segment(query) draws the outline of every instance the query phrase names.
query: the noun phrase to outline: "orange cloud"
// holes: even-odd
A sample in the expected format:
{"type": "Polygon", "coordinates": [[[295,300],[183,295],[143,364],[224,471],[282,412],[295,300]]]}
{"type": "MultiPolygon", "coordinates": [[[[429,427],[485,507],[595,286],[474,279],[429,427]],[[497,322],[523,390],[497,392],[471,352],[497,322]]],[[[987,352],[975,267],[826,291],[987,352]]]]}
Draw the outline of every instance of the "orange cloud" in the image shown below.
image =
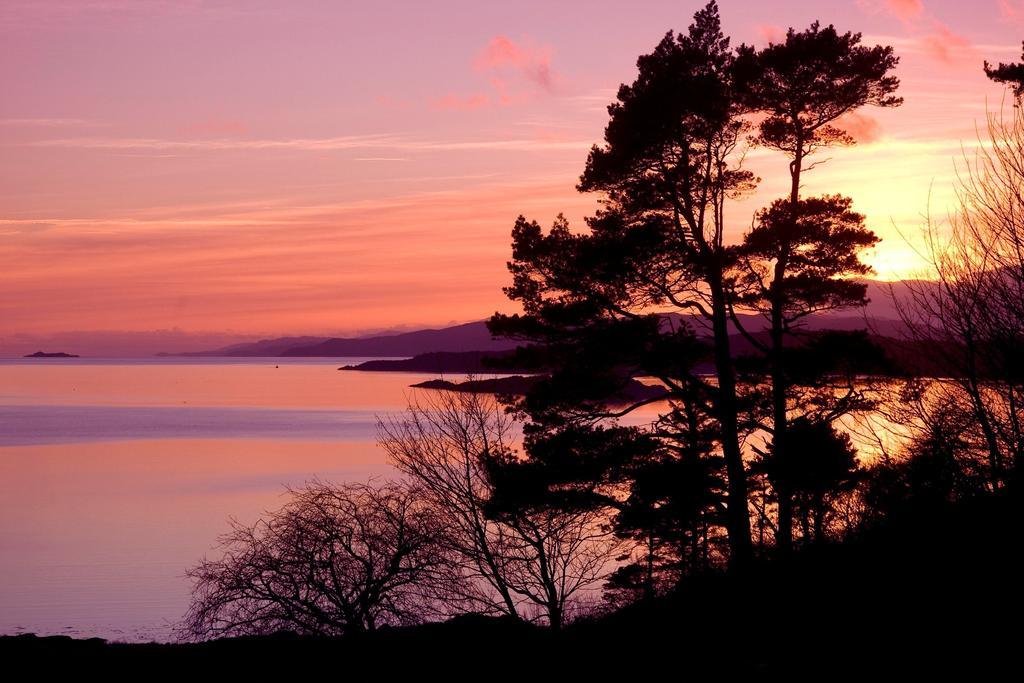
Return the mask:
{"type": "Polygon", "coordinates": [[[851,112],[841,117],[837,122],[837,126],[844,130],[858,142],[865,143],[870,143],[879,139],[881,135],[881,127],[877,119],[861,112],[851,112]]]}
{"type": "Polygon", "coordinates": [[[959,57],[973,50],[971,43],[966,38],[955,33],[943,24],[936,22],[934,32],[921,38],[921,45],[925,53],[938,61],[948,65],[956,63],[959,57]]]}
{"type": "Polygon", "coordinates": [[[249,132],[249,127],[244,121],[213,116],[195,122],[182,128],[182,132],[189,134],[193,134],[203,136],[227,136],[244,135],[249,132]]]}
{"type": "Polygon", "coordinates": [[[889,12],[896,16],[903,21],[907,21],[923,14],[924,8],[922,0],[885,0],[885,5],[889,12]]]}
{"type": "Polygon", "coordinates": [[[894,16],[904,23],[908,23],[922,16],[925,11],[923,0],[857,0],[857,5],[864,11],[870,14],[888,14],[894,16]]]}
{"type": "Polygon", "coordinates": [[[471,111],[480,109],[489,106],[491,103],[490,96],[483,94],[471,95],[463,97],[450,93],[433,101],[432,107],[439,110],[452,111],[471,111]]]}
{"type": "Polygon", "coordinates": [[[240,334],[277,330],[319,333],[327,329],[384,327],[399,322],[421,325],[482,318],[498,308],[509,310],[512,306],[502,294],[512,221],[520,211],[547,223],[561,210],[577,221],[593,207],[593,198],[574,193],[571,178],[541,179],[519,183],[503,183],[442,191],[431,190],[378,199],[319,205],[212,207],[183,219],[179,214],[63,220],[44,232],[5,235],[0,257],[0,322],[0,338],[18,331],[44,333],[70,329],[155,329],[172,325],[191,330],[218,330],[230,325],[240,334]]]}
{"type": "Polygon", "coordinates": [[[487,72],[500,71],[510,67],[519,73],[522,77],[545,90],[552,90],[554,83],[554,74],[551,67],[550,50],[546,48],[538,48],[516,43],[503,35],[494,37],[474,61],[475,68],[479,71],[487,72]]]}
{"type": "Polygon", "coordinates": [[[507,106],[528,101],[539,91],[549,93],[554,90],[557,77],[551,66],[550,50],[522,43],[517,43],[501,35],[494,37],[472,62],[474,70],[486,78],[492,91],[490,95],[483,93],[464,95],[450,93],[431,101],[431,107],[438,110],[457,111],[473,111],[493,105],[507,106]]]}
{"type": "Polygon", "coordinates": [[[1019,20],[1024,18],[1024,1],[1020,0],[1000,0],[999,2],[1000,12],[1003,17],[1014,20],[1019,20]]]}
{"type": "Polygon", "coordinates": [[[786,33],[780,26],[759,24],[755,27],[758,33],[764,41],[771,43],[776,43],[781,42],[784,40],[786,33]]]}

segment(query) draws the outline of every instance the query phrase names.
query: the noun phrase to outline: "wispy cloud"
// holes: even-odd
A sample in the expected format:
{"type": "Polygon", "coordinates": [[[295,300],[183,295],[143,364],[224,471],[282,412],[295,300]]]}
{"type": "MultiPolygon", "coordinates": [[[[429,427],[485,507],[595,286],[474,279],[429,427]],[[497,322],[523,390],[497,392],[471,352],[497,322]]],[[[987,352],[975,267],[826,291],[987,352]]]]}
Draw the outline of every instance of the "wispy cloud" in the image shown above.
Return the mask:
{"type": "MultiPolygon", "coordinates": [[[[0,318],[7,329],[38,332],[71,328],[100,329],[126,325],[142,329],[172,322],[189,329],[217,329],[228,320],[249,330],[301,330],[334,326],[340,321],[358,321],[359,326],[388,325],[400,320],[421,321],[425,310],[444,318],[423,321],[434,323],[453,318],[478,318],[504,301],[493,274],[503,270],[511,225],[520,211],[547,221],[562,210],[572,217],[583,214],[594,200],[574,193],[571,176],[550,180],[542,178],[481,185],[462,183],[448,191],[429,190],[370,200],[330,203],[306,203],[302,197],[263,206],[206,206],[205,211],[182,220],[173,206],[164,215],[100,216],[53,222],[56,228],[37,235],[23,233],[7,239],[0,253],[0,318]]],[[[0,224],[0,233],[14,228],[14,221],[0,224]]]]}
{"type": "Polygon", "coordinates": [[[249,127],[247,123],[239,119],[217,116],[211,116],[193,122],[181,128],[181,133],[192,135],[227,136],[241,136],[249,133],[249,127]]]}
{"type": "Polygon", "coordinates": [[[23,27],[30,25],[68,24],[73,23],[80,25],[84,21],[113,17],[123,21],[139,21],[178,17],[231,20],[243,16],[259,14],[269,15],[275,11],[274,5],[261,3],[214,2],[206,0],[49,0],[42,2],[35,0],[5,0],[0,6],[0,25],[23,27]]]}
{"type": "Polygon", "coordinates": [[[464,112],[470,112],[494,106],[508,106],[528,101],[538,93],[550,94],[555,91],[558,77],[551,64],[551,48],[535,46],[531,41],[514,41],[502,34],[492,38],[489,42],[472,61],[472,69],[486,80],[488,86],[483,90],[467,94],[449,93],[430,101],[430,107],[437,110],[464,112]]]}
{"type": "Polygon", "coordinates": [[[921,43],[927,55],[944,64],[951,65],[974,53],[975,49],[968,39],[954,32],[947,26],[939,22],[934,22],[933,31],[921,38],[921,43]]]}
{"type": "Polygon", "coordinates": [[[835,123],[844,130],[858,142],[863,143],[870,143],[878,140],[881,136],[881,126],[877,119],[867,114],[855,111],[846,114],[835,123]]]}
{"type": "Polygon", "coordinates": [[[0,235],[30,235],[37,234],[56,228],[56,224],[50,222],[28,221],[16,221],[0,220],[0,235]]]}
{"type": "Polygon", "coordinates": [[[554,85],[555,74],[552,70],[550,49],[536,47],[528,43],[519,43],[499,34],[493,38],[475,60],[474,65],[478,71],[490,73],[510,68],[527,80],[544,89],[550,91],[554,85]]]}
{"type": "Polygon", "coordinates": [[[999,6],[1001,15],[1005,18],[1017,21],[1024,19],[1024,0],[999,0],[999,6]]]}
{"type": "Polygon", "coordinates": [[[906,21],[921,16],[924,10],[924,6],[922,0],[885,0],[885,6],[891,13],[902,20],[906,21]]]}
{"type": "Polygon", "coordinates": [[[770,24],[757,24],[756,29],[761,38],[766,42],[773,43],[781,42],[786,37],[786,31],[778,25],[770,24]]]}
{"type": "Polygon", "coordinates": [[[320,151],[375,149],[418,151],[458,151],[463,150],[530,151],[589,148],[591,141],[542,138],[519,138],[463,140],[438,140],[407,138],[398,135],[375,135],[347,136],[319,138],[248,139],[188,139],[88,137],[52,139],[24,143],[28,146],[108,150],[183,150],[216,152],[237,150],[244,151],[285,150],[320,151]]]}
{"type": "Polygon", "coordinates": [[[62,127],[91,126],[102,125],[88,120],[75,118],[5,118],[0,120],[0,126],[23,127],[62,127]]]}
{"type": "Polygon", "coordinates": [[[857,0],[857,4],[861,9],[870,14],[887,14],[893,16],[906,23],[910,23],[922,16],[925,11],[923,0],[857,0]]]}
{"type": "Polygon", "coordinates": [[[858,5],[864,10],[872,14],[883,13],[896,17],[903,23],[912,37],[892,40],[890,44],[903,43],[903,51],[912,51],[926,56],[945,65],[954,65],[977,56],[977,48],[964,36],[954,31],[929,11],[922,0],[858,0],[858,5]]]}
{"type": "Polygon", "coordinates": [[[439,110],[452,111],[472,111],[490,106],[492,102],[491,97],[485,94],[477,94],[465,96],[460,96],[453,93],[450,93],[442,97],[432,101],[432,107],[439,110]]]}
{"type": "Polygon", "coordinates": [[[403,144],[401,148],[413,150],[456,151],[465,150],[518,151],[527,152],[551,150],[559,150],[588,149],[592,144],[593,140],[582,140],[539,138],[523,138],[519,139],[499,139],[455,141],[410,141],[403,144]]]}
{"type": "Polygon", "coordinates": [[[392,146],[396,139],[386,135],[361,135],[320,138],[250,139],[195,139],[181,140],[153,138],[81,137],[43,140],[27,143],[31,146],[100,149],[113,149],[202,150],[212,151],[223,150],[259,150],[290,149],[316,151],[355,149],[392,146]]]}

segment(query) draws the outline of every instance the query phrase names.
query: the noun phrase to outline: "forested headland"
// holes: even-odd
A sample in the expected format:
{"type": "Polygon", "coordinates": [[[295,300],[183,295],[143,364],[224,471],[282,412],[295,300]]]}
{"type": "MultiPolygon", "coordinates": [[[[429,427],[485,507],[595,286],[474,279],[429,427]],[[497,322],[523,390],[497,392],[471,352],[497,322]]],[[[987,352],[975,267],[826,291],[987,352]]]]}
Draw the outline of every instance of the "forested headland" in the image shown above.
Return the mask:
{"type": "MultiPolygon", "coordinates": [[[[802,184],[833,148],[855,144],[843,119],[867,107],[899,108],[898,56],[891,46],[865,44],[860,34],[814,23],[762,48],[730,44],[713,1],[637,60],[637,74],[609,106],[604,140],[591,149],[577,187],[600,206],[581,226],[559,217],[549,229],[522,215],[513,225],[507,296],[515,313],[497,313],[487,322],[492,336],[518,343],[494,362],[537,374],[507,394],[443,391],[418,396],[403,415],[380,418],[379,442],[397,471],[393,480],[361,483],[311,482],[254,525],[234,524],[222,538],[220,552],[188,570],[195,587],[191,609],[179,626],[183,644],[138,646],[4,639],[0,648],[42,657],[49,651],[120,661],[226,662],[260,653],[310,660],[417,667],[488,674],[507,669],[542,678],[558,672],[809,672],[828,677],[883,670],[988,672],[1015,663],[1015,622],[1021,606],[1021,489],[1024,471],[1024,115],[1017,105],[990,116],[977,152],[963,160],[956,212],[921,226],[927,272],[898,303],[901,337],[883,346],[868,332],[821,329],[814,317],[866,305],[867,251],[880,240],[843,187],[807,197],[802,184]],[[745,157],[752,150],[768,150],[790,189],[784,197],[762,197],[745,157]],[[733,239],[737,204],[753,197],[761,208],[737,221],[751,226],[733,239]]],[[[1021,64],[977,65],[1021,96],[1021,64]]]]}

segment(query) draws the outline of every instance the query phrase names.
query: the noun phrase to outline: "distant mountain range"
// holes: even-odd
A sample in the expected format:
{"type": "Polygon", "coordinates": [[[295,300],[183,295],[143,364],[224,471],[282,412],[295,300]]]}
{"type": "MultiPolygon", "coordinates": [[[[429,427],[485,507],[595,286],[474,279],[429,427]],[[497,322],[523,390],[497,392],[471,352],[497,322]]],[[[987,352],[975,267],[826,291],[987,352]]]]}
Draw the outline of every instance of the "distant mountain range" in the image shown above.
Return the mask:
{"type": "MultiPolygon", "coordinates": [[[[452,371],[451,363],[468,363],[466,370],[475,369],[480,356],[515,349],[517,341],[492,338],[483,320],[445,328],[424,330],[391,335],[349,338],[286,337],[233,345],[209,351],[181,353],[172,355],[192,357],[335,357],[420,358],[415,367],[403,362],[374,361],[374,370],[426,371],[436,365],[452,371]]],[[[879,336],[897,336],[901,325],[897,320],[822,315],[808,321],[807,330],[833,329],[840,330],[870,329],[879,336]]],[[[740,315],[740,320],[749,332],[763,332],[766,322],[757,315],[740,315]]],[[[702,335],[706,325],[701,318],[685,318],[702,335]]]]}
{"type": "Polygon", "coordinates": [[[493,352],[514,349],[517,345],[515,341],[493,339],[482,320],[439,329],[429,329],[403,333],[375,336],[348,338],[284,337],[234,345],[210,351],[179,354],[185,356],[219,356],[242,357],[269,356],[284,357],[409,357],[427,353],[477,351],[493,352]]]}
{"type": "MultiPolygon", "coordinates": [[[[348,371],[399,372],[435,373],[442,374],[453,373],[465,375],[492,374],[498,372],[493,365],[488,365],[487,360],[495,361],[507,359],[512,355],[512,351],[487,352],[483,351],[464,351],[462,352],[430,352],[403,359],[382,359],[366,361],[355,365],[346,365],[338,369],[348,371]]],[[[500,370],[501,374],[517,372],[530,372],[529,368],[520,368],[506,363],[500,370]]]]}
{"type": "MultiPolygon", "coordinates": [[[[492,338],[483,320],[437,329],[427,329],[403,333],[345,338],[303,336],[283,337],[232,345],[212,350],[167,355],[202,357],[347,357],[407,358],[426,354],[480,352],[492,353],[514,349],[516,341],[492,338]]],[[[831,329],[841,330],[868,329],[879,336],[899,336],[901,325],[892,293],[898,301],[907,297],[907,283],[899,282],[892,284],[868,281],[868,293],[871,303],[862,311],[849,310],[808,317],[806,328],[810,330],[831,329]]],[[[766,323],[760,315],[744,314],[737,317],[750,332],[764,331],[766,323]]],[[[706,321],[696,316],[677,316],[678,320],[687,322],[701,335],[707,329],[706,321]]],[[[423,358],[422,365],[447,365],[455,360],[450,358],[423,358]]],[[[477,363],[480,359],[465,357],[462,362],[477,363]]]]}
{"type": "Polygon", "coordinates": [[[197,351],[178,353],[163,353],[157,355],[168,356],[186,356],[195,357],[218,356],[245,357],[271,357],[280,356],[290,349],[318,344],[327,341],[327,337],[301,336],[291,336],[262,340],[255,342],[249,342],[239,343],[208,351],[197,351]]]}

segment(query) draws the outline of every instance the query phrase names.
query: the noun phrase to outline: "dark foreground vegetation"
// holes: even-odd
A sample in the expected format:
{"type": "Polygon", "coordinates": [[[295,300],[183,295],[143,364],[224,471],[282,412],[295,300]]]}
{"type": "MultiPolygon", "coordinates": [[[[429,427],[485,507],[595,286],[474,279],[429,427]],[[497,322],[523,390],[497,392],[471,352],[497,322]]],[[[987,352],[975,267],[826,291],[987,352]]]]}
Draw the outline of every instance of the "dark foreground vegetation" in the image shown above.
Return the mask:
{"type": "Polygon", "coordinates": [[[1019,498],[1001,494],[958,503],[909,508],[880,525],[839,543],[799,553],[787,562],[760,562],[747,577],[712,574],[691,577],[670,594],[650,602],[639,602],[614,613],[579,620],[560,633],[509,619],[467,615],[449,621],[329,638],[284,633],[183,644],[121,644],[57,637],[11,636],[0,638],[0,656],[8,666],[26,663],[38,674],[84,664],[97,664],[149,674],[217,668],[238,672],[330,670],[342,678],[370,670],[383,677],[399,674],[487,678],[521,676],[543,681],[566,675],[663,671],[680,680],[703,673],[802,673],[840,681],[853,674],[958,673],[977,677],[1020,670],[1018,621],[1024,607],[1019,540],[1024,529],[1019,498]]]}
{"type": "MultiPolygon", "coordinates": [[[[1024,466],[1024,114],[988,121],[990,138],[966,164],[948,229],[925,225],[924,240],[931,280],[899,305],[908,350],[928,357],[931,372],[895,373],[892,365],[908,365],[862,332],[807,329],[813,316],[866,304],[864,251],[879,241],[847,196],[802,197],[801,180],[828,147],[853,144],[842,118],[865,106],[898,107],[893,48],[861,45],[861,36],[816,23],[762,49],[729,45],[713,1],[696,14],[687,33],[667,33],[610,107],[604,145],[592,148],[578,189],[599,194],[601,209],[578,231],[560,217],[548,232],[522,216],[514,226],[508,295],[523,312],[489,319],[492,334],[518,344],[508,363],[543,370],[513,394],[494,399],[471,391],[440,391],[411,404],[405,415],[381,418],[379,440],[400,478],[342,485],[316,481],[293,491],[288,503],[252,525],[234,523],[221,540],[220,553],[190,568],[194,599],[178,630],[185,645],[132,645],[12,638],[1,641],[6,653],[40,664],[84,658],[257,669],[325,664],[340,674],[364,666],[376,672],[536,678],[664,671],[679,679],[696,673],[799,672],[830,678],[893,672],[964,672],[977,676],[1017,665],[1021,600],[1021,494],[1024,466]],[[734,200],[754,192],[759,180],[741,165],[750,146],[776,152],[791,192],[757,212],[741,240],[725,233],[734,200]],[[760,316],[761,330],[746,329],[742,315],[760,316]]],[[[1003,81],[1020,74],[1013,64],[988,69],[1003,81]]]]}

